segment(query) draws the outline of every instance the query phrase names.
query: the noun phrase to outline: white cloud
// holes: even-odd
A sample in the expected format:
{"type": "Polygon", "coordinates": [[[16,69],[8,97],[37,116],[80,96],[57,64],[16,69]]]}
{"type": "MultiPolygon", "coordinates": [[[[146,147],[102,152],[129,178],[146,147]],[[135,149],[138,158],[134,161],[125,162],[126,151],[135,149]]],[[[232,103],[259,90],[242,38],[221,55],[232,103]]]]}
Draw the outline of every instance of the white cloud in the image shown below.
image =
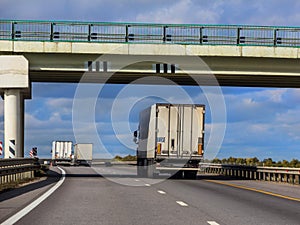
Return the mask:
{"type": "Polygon", "coordinates": [[[192,23],[190,22],[197,23],[216,23],[223,11],[216,2],[210,5],[211,6],[206,8],[200,6],[191,0],[180,0],[178,1],[174,1],[174,3],[163,7],[156,6],[152,11],[139,13],[136,17],[136,20],[140,22],[147,22],[168,23],[192,23]]]}
{"type": "Polygon", "coordinates": [[[157,0],[128,1],[120,0],[116,1],[102,0],[88,0],[84,1],[74,0],[51,0],[53,1],[46,0],[42,1],[30,0],[25,1],[13,0],[1,0],[0,14],[2,18],[21,19],[37,19],[70,20],[110,21],[143,22],[178,23],[197,23],[232,24],[276,25],[299,25],[300,13],[299,14],[300,2],[297,0],[287,0],[283,2],[282,0],[254,0],[250,1],[246,0],[217,0],[213,1],[207,0],[167,0],[163,1],[157,0]]]}
{"type": "Polygon", "coordinates": [[[71,117],[72,109],[73,99],[67,98],[49,98],[51,99],[47,99],[45,103],[46,107],[51,111],[49,112],[54,112],[53,116],[62,117],[60,116],[66,115],[70,115],[71,117]]]}

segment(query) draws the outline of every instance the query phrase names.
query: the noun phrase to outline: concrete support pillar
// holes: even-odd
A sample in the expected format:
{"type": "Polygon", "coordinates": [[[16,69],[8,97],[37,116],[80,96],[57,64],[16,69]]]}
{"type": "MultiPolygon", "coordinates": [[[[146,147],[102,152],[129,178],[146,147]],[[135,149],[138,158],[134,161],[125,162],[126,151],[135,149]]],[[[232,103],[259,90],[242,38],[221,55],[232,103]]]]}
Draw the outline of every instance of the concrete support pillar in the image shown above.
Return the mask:
{"type": "Polygon", "coordinates": [[[24,156],[24,136],[23,138],[24,132],[24,100],[20,89],[8,89],[4,91],[4,137],[5,145],[4,154],[5,158],[9,158],[22,157],[24,156]]]}
{"type": "Polygon", "coordinates": [[[0,58],[0,93],[4,100],[4,157],[7,158],[24,157],[24,98],[31,98],[31,94],[29,78],[28,73],[28,63],[27,59],[23,56],[19,55],[2,55],[0,58]]]}

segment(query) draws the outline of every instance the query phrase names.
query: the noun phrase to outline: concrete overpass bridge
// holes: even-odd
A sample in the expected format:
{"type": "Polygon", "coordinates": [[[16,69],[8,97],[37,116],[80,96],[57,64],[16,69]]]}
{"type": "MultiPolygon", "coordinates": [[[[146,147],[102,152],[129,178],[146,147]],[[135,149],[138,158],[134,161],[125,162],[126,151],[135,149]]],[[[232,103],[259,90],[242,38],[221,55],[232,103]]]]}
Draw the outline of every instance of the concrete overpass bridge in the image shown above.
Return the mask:
{"type": "Polygon", "coordinates": [[[139,78],[150,76],[160,76],[172,80],[181,85],[198,85],[189,75],[198,76],[201,85],[273,87],[300,87],[300,27],[236,26],[229,25],[165,24],[112,23],[67,22],[54,21],[14,21],[0,20],[0,91],[4,97],[5,133],[5,157],[23,157],[24,98],[31,98],[30,82],[79,82],[84,73],[89,74],[91,79],[86,82],[129,83],[139,78]],[[191,58],[200,57],[206,66],[194,65],[191,58]],[[122,68],[123,61],[140,61],[122,68]],[[218,82],[212,82],[208,78],[212,73],[218,82]]]}

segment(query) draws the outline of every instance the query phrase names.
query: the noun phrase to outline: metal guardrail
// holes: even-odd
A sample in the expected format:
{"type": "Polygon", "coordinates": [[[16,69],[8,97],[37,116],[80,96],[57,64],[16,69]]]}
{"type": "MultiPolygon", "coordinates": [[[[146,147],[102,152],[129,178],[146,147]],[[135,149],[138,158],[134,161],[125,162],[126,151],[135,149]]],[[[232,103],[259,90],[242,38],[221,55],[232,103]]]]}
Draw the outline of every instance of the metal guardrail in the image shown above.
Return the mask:
{"type": "Polygon", "coordinates": [[[61,42],[89,42],[112,43],[153,43],[207,45],[227,45],[250,46],[271,46],[294,47],[300,47],[300,27],[264,26],[232,25],[211,25],[189,24],[157,24],[135,23],[75,22],[53,21],[36,21],[14,20],[0,20],[0,40],[46,41],[61,42]]]}
{"type": "Polygon", "coordinates": [[[228,176],[241,178],[246,179],[261,180],[279,182],[284,182],[294,184],[300,184],[300,168],[275,167],[250,166],[234,165],[211,164],[201,164],[202,167],[206,173],[214,173],[223,175],[228,176]]]}
{"type": "Polygon", "coordinates": [[[29,158],[23,159],[19,159],[15,158],[17,159],[1,159],[0,162],[0,190],[4,189],[11,186],[16,183],[21,182],[25,180],[34,178],[34,171],[38,171],[41,167],[38,162],[38,159],[33,159],[29,158]]]}

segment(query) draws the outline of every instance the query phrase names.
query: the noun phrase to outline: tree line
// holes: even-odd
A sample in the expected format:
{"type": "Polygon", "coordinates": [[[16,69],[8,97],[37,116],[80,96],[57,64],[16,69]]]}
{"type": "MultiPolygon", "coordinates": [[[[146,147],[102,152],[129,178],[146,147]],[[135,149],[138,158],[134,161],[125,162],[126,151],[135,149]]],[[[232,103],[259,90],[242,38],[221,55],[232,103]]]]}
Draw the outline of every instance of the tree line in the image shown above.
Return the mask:
{"type": "Polygon", "coordinates": [[[226,158],[220,159],[216,158],[208,162],[214,163],[227,164],[245,165],[254,166],[258,166],[277,167],[285,167],[300,168],[300,161],[297,159],[293,159],[290,161],[287,160],[277,161],[272,160],[272,158],[263,159],[262,161],[257,158],[258,157],[250,158],[242,158],[228,157],[230,158],[226,158]]]}

